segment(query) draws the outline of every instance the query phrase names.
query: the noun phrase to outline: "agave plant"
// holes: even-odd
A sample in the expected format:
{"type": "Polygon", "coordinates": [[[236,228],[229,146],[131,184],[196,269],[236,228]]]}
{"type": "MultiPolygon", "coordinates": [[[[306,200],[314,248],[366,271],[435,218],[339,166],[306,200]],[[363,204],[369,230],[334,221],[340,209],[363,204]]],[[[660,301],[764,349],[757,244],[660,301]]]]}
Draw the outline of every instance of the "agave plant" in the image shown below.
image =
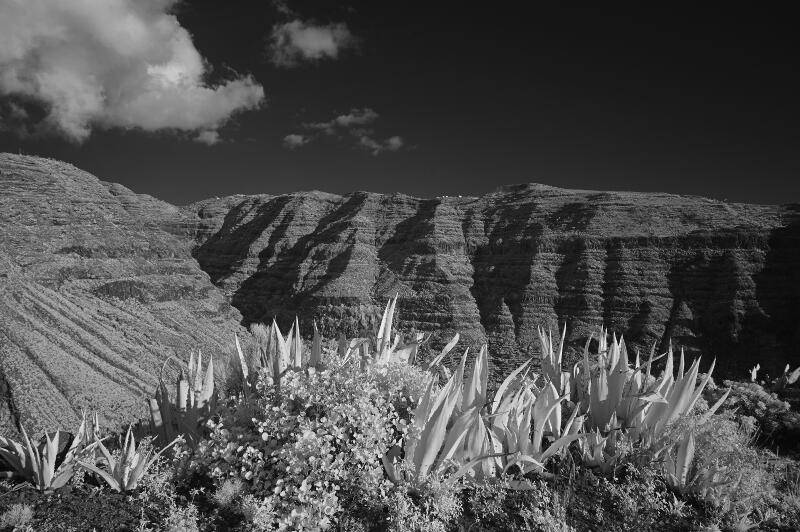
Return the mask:
{"type": "MultiPolygon", "coordinates": [[[[666,355],[666,367],[660,378],[655,379],[652,375],[653,362],[662,357],[655,357],[655,350],[651,351],[648,361],[642,365],[637,352],[634,368],[630,366],[624,340],[613,335],[609,345],[605,331],[601,329],[597,364],[593,368],[589,361],[588,342],[582,363],[576,366],[577,382],[585,383],[585,387],[579,390],[581,410],[586,413],[586,425],[588,430],[599,430],[603,435],[619,428],[635,438],[642,438],[655,443],[662,437],[667,426],[691,411],[710,380],[715,361],[702,381],[697,385],[700,359],[696,359],[686,372],[683,351],[681,352],[677,379],[674,375],[674,359],[671,344],[666,355]]],[[[715,412],[730,393],[726,392],[709,411],[715,412]]]]}
{"type": "Polygon", "coordinates": [[[793,384],[797,382],[800,377],[800,367],[799,367],[792,371],[790,371],[790,366],[788,363],[785,367],[784,372],[782,376],[776,380],[775,387],[776,390],[781,390],[788,386],[793,384]]]}
{"type": "Polygon", "coordinates": [[[167,445],[163,447],[151,457],[152,448],[144,452],[141,445],[137,446],[133,435],[129,426],[123,443],[119,460],[115,459],[99,439],[95,441],[101,456],[100,463],[105,462],[106,469],[99,468],[97,463],[90,463],[82,461],[76,462],[82,467],[96,474],[107,483],[112,490],[122,493],[135,489],[144,475],[162,453],[178,442],[177,438],[167,445]]]}
{"type": "Polygon", "coordinates": [[[177,381],[174,403],[171,399],[163,378],[163,372],[166,365],[172,357],[168,358],[164,363],[155,396],[149,400],[151,420],[151,430],[164,442],[173,440],[179,435],[184,435],[189,441],[196,442],[201,438],[201,424],[212,415],[216,407],[216,396],[214,390],[214,370],[213,357],[210,357],[204,375],[203,371],[202,356],[199,351],[197,355],[191,354],[186,375],[182,368],[177,381]]]}
{"type": "Polygon", "coordinates": [[[556,387],[548,381],[542,389],[533,391],[524,390],[512,407],[503,437],[505,451],[514,454],[504,462],[504,470],[508,471],[512,466],[516,466],[523,475],[530,472],[543,473],[545,465],[548,459],[566,450],[570,443],[585,436],[579,432],[583,424],[583,416],[578,416],[578,408],[574,409],[563,427],[561,421],[561,403],[567,399],[567,395],[559,396],[556,387]],[[547,433],[552,441],[545,450],[544,444],[547,433]]]}
{"type": "Polygon", "coordinates": [[[338,352],[341,358],[346,361],[357,356],[362,367],[372,364],[382,364],[394,361],[409,363],[414,363],[420,347],[430,339],[430,334],[415,333],[412,339],[400,344],[403,340],[402,335],[398,332],[393,333],[394,324],[399,314],[397,308],[398,295],[388,301],[383,313],[378,331],[374,338],[355,338],[348,341],[344,336],[340,337],[338,352]]]}
{"type": "Polygon", "coordinates": [[[34,445],[24,428],[20,426],[25,445],[10,439],[0,436],[0,456],[12,467],[14,477],[30,482],[38,491],[50,491],[58,489],[64,486],[74,474],[74,470],[78,457],[91,451],[95,444],[87,444],[89,431],[86,426],[86,418],[84,414],[81,424],[71,442],[65,451],[60,453],[59,448],[62,439],[67,433],[59,430],[51,434],[46,434],[42,444],[34,445]]]}
{"type": "Polygon", "coordinates": [[[562,370],[563,351],[565,342],[566,332],[566,322],[562,331],[561,339],[556,350],[550,330],[546,334],[543,328],[537,327],[541,350],[541,369],[544,377],[552,383],[561,395],[570,395],[572,386],[573,374],[562,370]]]}
{"type": "Polygon", "coordinates": [[[695,443],[693,432],[689,430],[684,437],[668,454],[662,465],[667,484],[671,489],[683,495],[692,494],[707,500],[717,499],[721,488],[728,486],[734,482],[730,477],[727,468],[716,468],[700,469],[694,461],[695,443]]]}
{"type": "MultiPolygon", "coordinates": [[[[449,442],[448,452],[440,452],[448,437],[447,427],[454,410],[461,397],[461,385],[462,373],[459,371],[452,375],[448,382],[434,395],[435,378],[431,380],[413,413],[412,422],[402,450],[406,465],[412,477],[405,479],[412,482],[421,482],[432,472],[438,472],[444,463],[452,458],[460,441],[467,435],[465,430],[451,431],[451,435],[456,435],[449,442]]],[[[400,478],[395,464],[401,452],[400,446],[396,446],[382,458],[388,477],[394,482],[399,482],[400,478]]]]}
{"type": "Polygon", "coordinates": [[[611,475],[615,472],[622,457],[620,452],[616,449],[614,437],[620,433],[619,431],[612,431],[608,436],[603,436],[597,428],[596,430],[586,432],[586,437],[578,441],[578,445],[581,455],[581,462],[586,466],[598,469],[602,474],[611,475]]]}
{"type": "MultiPolygon", "coordinates": [[[[488,352],[485,346],[475,358],[471,376],[463,382],[468,351],[463,356],[460,364],[445,385],[433,396],[433,381],[415,410],[411,428],[406,438],[404,450],[405,470],[412,472],[413,480],[420,480],[432,472],[440,473],[451,463],[458,466],[458,470],[447,478],[449,482],[468,474],[475,481],[485,480],[514,466],[523,474],[531,472],[542,473],[547,459],[565,450],[568,444],[582,436],[577,433],[583,421],[575,408],[566,424],[562,425],[560,405],[567,397],[558,395],[555,386],[547,382],[544,388],[538,389],[525,371],[530,363],[526,361],[506,378],[498,389],[492,402],[488,403],[488,352]],[[544,443],[547,438],[553,442],[545,449],[544,443]]],[[[397,481],[395,463],[401,452],[398,446],[383,459],[390,479],[397,481]]],[[[449,351],[455,343],[451,342],[442,353],[449,351]]],[[[430,365],[434,366],[441,361],[441,355],[430,365]]]]}
{"type": "MultiPolygon", "coordinates": [[[[695,359],[688,371],[684,371],[684,354],[682,349],[681,353],[677,378],[673,376],[673,358],[671,347],[667,355],[666,368],[661,378],[653,386],[650,391],[663,397],[663,401],[653,402],[648,409],[642,421],[642,436],[651,443],[659,441],[663,436],[668,426],[691,411],[710,380],[715,366],[714,360],[701,383],[697,384],[700,359],[695,359]]],[[[706,420],[717,411],[730,394],[729,388],[705,414],[702,419],[706,420]]]]}

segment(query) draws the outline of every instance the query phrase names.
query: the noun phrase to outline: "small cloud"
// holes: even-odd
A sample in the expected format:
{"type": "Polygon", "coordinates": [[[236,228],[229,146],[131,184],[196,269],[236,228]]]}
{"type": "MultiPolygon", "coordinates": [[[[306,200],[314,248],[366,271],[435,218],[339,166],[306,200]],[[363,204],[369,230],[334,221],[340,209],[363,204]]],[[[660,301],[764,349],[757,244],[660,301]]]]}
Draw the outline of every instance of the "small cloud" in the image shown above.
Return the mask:
{"type": "Polygon", "coordinates": [[[297,149],[307,144],[312,140],[309,137],[301,134],[289,134],[284,137],[283,142],[283,146],[289,149],[297,149]]]}
{"type": "Polygon", "coordinates": [[[351,33],[346,24],[340,23],[325,25],[316,25],[296,19],[289,22],[275,25],[272,30],[269,49],[271,62],[278,67],[290,68],[298,65],[304,61],[318,61],[324,59],[336,59],[342,50],[357,47],[357,40],[351,33]]]}
{"type": "Polygon", "coordinates": [[[279,14],[283,15],[287,17],[294,16],[294,12],[288,5],[287,0],[273,0],[272,2],[273,6],[279,14]]]}
{"type": "Polygon", "coordinates": [[[217,144],[220,140],[220,136],[217,130],[203,130],[195,137],[195,141],[209,145],[217,144]]]}
{"type": "Polygon", "coordinates": [[[376,156],[386,152],[395,152],[406,146],[403,138],[399,136],[392,136],[382,140],[377,139],[372,124],[379,119],[380,115],[371,108],[364,108],[353,108],[348,113],[340,114],[328,121],[303,123],[302,128],[308,133],[304,134],[291,134],[284,137],[283,142],[284,147],[291,149],[299,148],[323,136],[354,140],[356,147],[369,152],[376,156]]]}
{"type": "Polygon", "coordinates": [[[376,112],[369,108],[358,109],[354,108],[349,113],[337,116],[333,119],[326,122],[306,123],[302,126],[308,130],[324,131],[327,135],[332,135],[336,133],[337,129],[345,129],[357,125],[365,125],[373,122],[380,117],[376,112]]]}
{"type": "Polygon", "coordinates": [[[401,136],[393,136],[381,141],[379,141],[367,135],[362,135],[358,137],[358,146],[363,149],[370,151],[373,156],[377,156],[384,152],[394,152],[400,150],[405,144],[401,136]]]}

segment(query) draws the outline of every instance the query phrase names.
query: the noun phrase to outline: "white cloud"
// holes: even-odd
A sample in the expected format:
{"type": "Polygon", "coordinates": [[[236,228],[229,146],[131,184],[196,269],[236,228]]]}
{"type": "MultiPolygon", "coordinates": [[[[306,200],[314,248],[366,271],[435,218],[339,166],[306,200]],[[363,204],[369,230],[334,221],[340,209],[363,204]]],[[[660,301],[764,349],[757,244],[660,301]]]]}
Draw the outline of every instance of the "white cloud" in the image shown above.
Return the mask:
{"type": "Polygon", "coordinates": [[[374,129],[368,126],[379,119],[379,114],[370,108],[354,108],[345,114],[341,114],[326,122],[314,122],[302,124],[303,129],[310,133],[306,134],[291,134],[284,137],[284,147],[292,149],[301,147],[323,136],[335,136],[340,139],[344,138],[353,139],[356,147],[368,151],[376,156],[386,152],[393,152],[402,149],[405,145],[404,139],[399,136],[392,136],[382,140],[376,139],[374,129]]]}
{"type": "Polygon", "coordinates": [[[285,16],[289,17],[294,15],[294,11],[288,6],[288,2],[285,0],[273,0],[272,3],[277,12],[285,16]]]}
{"type": "Polygon", "coordinates": [[[214,130],[203,130],[198,133],[195,138],[196,141],[209,145],[217,144],[220,140],[220,136],[218,131],[214,130]]]}
{"type": "Polygon", "coordinates": [[[358,146],[365,150],[370,151],[372,155],[376,156],[388,151],[392,152],[400,150],[404,145],[405,143],[402,137],[398,136],[393,136],[381,141],[377,140],[366,134],[363,134],[358,137],[358,146]]]}
{"type": "Polygon", "coordinates": [[[264,99],[264,88],[247,75],[216,85],[206,84],[207,67],[186,30],[170,12],[178,0],[5,0],[0,3],[0,96],[24,97],[45,105],[47,114],[44,122],[78,143],[87,139],[94,127],[107,128],[117,127],[150,131],[169,129],[197,132],[196,140],[210,144],[219,140],[217,130],[237,112],[258,107],[264,99]]]}
{"type": "Polygon", "coordinates": [[[324,25],[316,25],[296,19],[286,23],[275,25],[272,30],[269,50],[272,63],[281,67],[293,67],[304,61],[318,61],[322,59],[336,59],[342,50],[355,47],[357,42],[346,25],[342,23],[324,25]]]}
{"type": "Polygon", "coordinates": [[[337,129],[345,129],[357,125],[365,125],[373,122],[380,117],[376,112],[369,108],[358,109],[354,108],[349,113],[337,116],[332,120],[325,122],[307,123],[303,124],[304,129],[323,131],[329,135],[335,134],[337,129]]]}
{"type": "Polygon", "coordinates": [[[304,135],[300,134],[289,134],[284,137],[283,143],[286,148],[293,149],[301,147],[306,144],[312,139],[304,135]]]}

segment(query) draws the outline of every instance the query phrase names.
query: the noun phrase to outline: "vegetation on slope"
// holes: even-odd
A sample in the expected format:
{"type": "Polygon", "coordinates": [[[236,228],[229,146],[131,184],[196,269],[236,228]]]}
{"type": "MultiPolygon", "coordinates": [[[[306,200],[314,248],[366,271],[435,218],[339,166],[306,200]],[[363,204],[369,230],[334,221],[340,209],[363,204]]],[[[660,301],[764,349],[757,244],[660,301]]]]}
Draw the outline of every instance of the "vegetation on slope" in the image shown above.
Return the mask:
{"type": "MultiPolygon", "coordinates": [[[[240,357],[227,367],[228,383],[223,391],[213,389],[215,362],[194,357],[172,390],[163,382],[151,403],[151,421],[123,435],[104,434],[94,416],[73,434],[47,435],[41,444],[0,439],[0,455],[7,471],[0,492],[0,529],[29,530],[618,530],[796,530],[800,525],[800,466],[762,446],[758,431],[773,424],[758,383],[715,385],[710,371],[700,374],[700,365],[672,352],[630,357],[623,341],[601,330],[595,353],[587,346],[582,360],[572,368],[562,368],[563,342],[540,331],[541,356],[512,371],[496,390],[489,390],[489,354],[484,347],[472,360],[466,353],[449,365],[458,337],[428,363],[419,363],[416,355],[428,337],[418,334],[406,339],[393,329],[396,302],[390,300],[376,335],[325,343],[317,332],[309,344],[302,341],[297,323],[285,337],[275,325],[253,327],[255,350],[246,353],[235,339],[240,357]]],[[[774,383],[789,395],[795,383],[774,383]]]]}

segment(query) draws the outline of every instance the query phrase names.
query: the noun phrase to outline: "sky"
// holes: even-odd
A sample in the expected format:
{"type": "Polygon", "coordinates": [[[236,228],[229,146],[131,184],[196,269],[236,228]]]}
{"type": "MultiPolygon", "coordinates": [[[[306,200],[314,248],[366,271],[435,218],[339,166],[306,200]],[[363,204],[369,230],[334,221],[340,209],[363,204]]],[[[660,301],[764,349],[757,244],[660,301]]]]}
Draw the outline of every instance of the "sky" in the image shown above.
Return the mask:
{"type": "Polygon", "coordinates": [[[237,193],[279,194],[303,190],[397,192],[423,197],[484,194],[507,184],[536,182],[565,188],[670,192],[765,204],[800,202],[800,72],[795,54],[800,44],[791,13],[770,7],[630,8],[520,5],[516,2],[469,3],[453,2],[141,0],[0,0],[0,151],[47,156],[67,161],[102,178],[177,204],[237,193]]]}

